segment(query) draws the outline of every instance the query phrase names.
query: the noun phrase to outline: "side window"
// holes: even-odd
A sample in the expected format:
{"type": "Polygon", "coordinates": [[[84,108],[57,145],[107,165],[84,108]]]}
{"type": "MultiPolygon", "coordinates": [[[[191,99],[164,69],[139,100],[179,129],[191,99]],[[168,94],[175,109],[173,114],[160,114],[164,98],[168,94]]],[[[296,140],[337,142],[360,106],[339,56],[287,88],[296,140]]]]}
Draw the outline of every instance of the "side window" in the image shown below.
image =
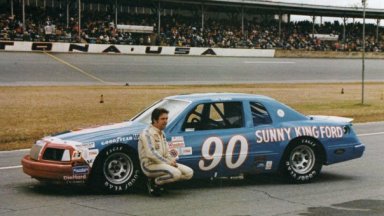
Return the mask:
{"type": "Polygon", "coordinates": [[[243,108],[241,102],[221,102],[219,103],[210,103],[197,105],[187,116],[185,121],[183,125],[183,130],[187,131],[212,130],[217,129],[240,128],[244,126],[243,115],[243,108]]]}
{"type": "Polygon", "coordinates": [[[214,122],[218,122],[216,123],[223,122],[224,113],[224,104],[222,103],[214,103],[210,105],[209,114],[209,121],[214,122]]]}
{"type": "Polygon", "coordinates": [[[199,104],[201,105],[198,105],[188,114],[185,123],[184,121],[183,130],[186,131],[194,131],[199,129],[202,121],[203,115],[204,104],[199,104]]]}
{"type": "Polygon", "coordinates": [[[254,127],[255,126],[266,124],[271,124],[272,122],[272,121],[269,114],[266,109],[261,103],[256,102],[252,102],[250,103],[252,115],[254,127]]]}

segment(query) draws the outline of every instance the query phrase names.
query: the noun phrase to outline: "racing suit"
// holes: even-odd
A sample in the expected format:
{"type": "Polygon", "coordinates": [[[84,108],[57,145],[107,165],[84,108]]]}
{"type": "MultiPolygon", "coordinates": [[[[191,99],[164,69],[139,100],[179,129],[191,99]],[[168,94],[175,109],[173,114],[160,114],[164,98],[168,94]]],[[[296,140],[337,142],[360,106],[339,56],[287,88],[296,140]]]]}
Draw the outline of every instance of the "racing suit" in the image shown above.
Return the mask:
{"type": "Polygon", "coordinates": [[[155,127],[151,125],[145,129],[144,129],[139,138],[138,148],[141,167],[145,175],[150,178],[154,178],[156,184],[160,185],[181,180],[187,180],[193,177],[193,170],[187,166],[177,163],[177,167],[172,166],[172,164],[175,159],[170,155],[168,145],[165,136],[164,132],[155,127]]]}

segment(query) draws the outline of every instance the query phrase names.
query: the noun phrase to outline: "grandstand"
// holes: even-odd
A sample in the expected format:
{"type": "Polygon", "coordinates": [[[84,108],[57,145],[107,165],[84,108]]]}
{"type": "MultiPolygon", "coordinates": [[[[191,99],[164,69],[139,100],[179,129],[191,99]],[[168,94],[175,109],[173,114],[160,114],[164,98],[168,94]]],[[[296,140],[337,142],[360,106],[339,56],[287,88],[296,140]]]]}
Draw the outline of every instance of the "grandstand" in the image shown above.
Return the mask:
{"type": "MultiPolygon", "coordinates": [[[[0,0],[0,40],[23,41],[44,41],[142,45],[153,45],[187,47],[253,48],[260,49],[272,49],[335,50],[360,51],[362,46],[362,23],[354,22],[354,18],[362,17],[362,8],[334,7],[251,0],[210,0],[202,1],[174,0],[137,0],[129,1],[117,0],[113,1],[99,0],[0,0]],[[299,22],[292,22],[289,17],[293,14],[307,15],[313,17],[322,16],[344,17],[344,23],[334,22],[327,22],[319,24],[307,21],[299,22]]],[[[379,24],[384,15],[384,10],[374,9],[367,9],[366,17],[377,20],[377,25],[372,24],[366,25],[366,52],[380,52],[384,51],[383,29],[379,24]]]]}

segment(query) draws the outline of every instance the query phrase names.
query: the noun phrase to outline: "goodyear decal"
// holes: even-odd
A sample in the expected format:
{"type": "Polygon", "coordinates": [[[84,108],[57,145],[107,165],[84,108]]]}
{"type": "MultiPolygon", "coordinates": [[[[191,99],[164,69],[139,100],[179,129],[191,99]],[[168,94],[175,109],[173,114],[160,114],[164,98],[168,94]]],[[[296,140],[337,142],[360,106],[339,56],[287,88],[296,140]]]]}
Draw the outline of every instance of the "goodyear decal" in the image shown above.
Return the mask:
{"type": "Polygon", "coordinates": [[[343,127],[339,126],[303,126],[299,127],[279,128],[264,129],[262,130],[256,130],[255,134],[257,143],[264,143],[279,142],[292,139],[297,137],[304,136],[309,136],[321,139],[326,138],[331,139],[335,139],[342,138],[344,133],[343,132],[343,127]]]}
{"type": "Polygon", "coordinates": [[[132,135],[124,137],[117,137],[112,139],[106,140],[101,142],[101,145],[106,145],[119,143],[123,143],[134,140],[138,140],[139,134],[136,134],[132,135]]]}

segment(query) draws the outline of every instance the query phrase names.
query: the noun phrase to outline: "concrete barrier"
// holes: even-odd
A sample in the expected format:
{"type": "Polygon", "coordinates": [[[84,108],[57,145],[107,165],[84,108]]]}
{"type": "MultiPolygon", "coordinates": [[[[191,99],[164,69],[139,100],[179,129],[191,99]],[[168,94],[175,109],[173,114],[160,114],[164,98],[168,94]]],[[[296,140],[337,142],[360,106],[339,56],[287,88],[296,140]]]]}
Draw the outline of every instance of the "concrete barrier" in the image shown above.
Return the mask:
{"type": "MultiPolygon", "coordinates": [[[[350,59],[357,58],[362,58],[362,53],[360,52],[354,52],[332,51],[313,51],[291,50],[282,50],[279,49],[275,50],[275,56],[273,57],[280,58],[346,58],[350,59]]],[[[384,53],[382,52],[366,52],[365,55],[366,58],[377,59],[384,59],[384,53]]]]}
{"type": "MultiPolygon", "coordinates": [[[[39,51],[65,53],[109,53],[133,55],[164,55],[187,56],[214,56],[237,57],[253,57],[298,58],[361,58],[362,52],[311,51],[272,49],[241,49],[198,47],[181,47],[159,46],[147,46],[125,45],[101,44],[60,43],[54,42],[34,42],[12,41],[0,41],[0,51],[21,51],[25,52],[32,51],[39,51]]],[[[384,59],[384,52],[366,52],[366,58],[379,59],[384,59]]]]}
{"type": "Polygon", "coordinates": [[[44,42],[30,42],[8,41],[0,41],[0,51],[22,51],[26,52],[31,51],[39,51],[65,53],[108,53],[134,55],[171,55],[194,56],[216,56],[239,57],[274,57],[275,53],[275,49],[231,49],[223,48],[181,47],[159,46],[144,46],[124,45],[102,44],[90,44],[68,43],[44,42]]]}

